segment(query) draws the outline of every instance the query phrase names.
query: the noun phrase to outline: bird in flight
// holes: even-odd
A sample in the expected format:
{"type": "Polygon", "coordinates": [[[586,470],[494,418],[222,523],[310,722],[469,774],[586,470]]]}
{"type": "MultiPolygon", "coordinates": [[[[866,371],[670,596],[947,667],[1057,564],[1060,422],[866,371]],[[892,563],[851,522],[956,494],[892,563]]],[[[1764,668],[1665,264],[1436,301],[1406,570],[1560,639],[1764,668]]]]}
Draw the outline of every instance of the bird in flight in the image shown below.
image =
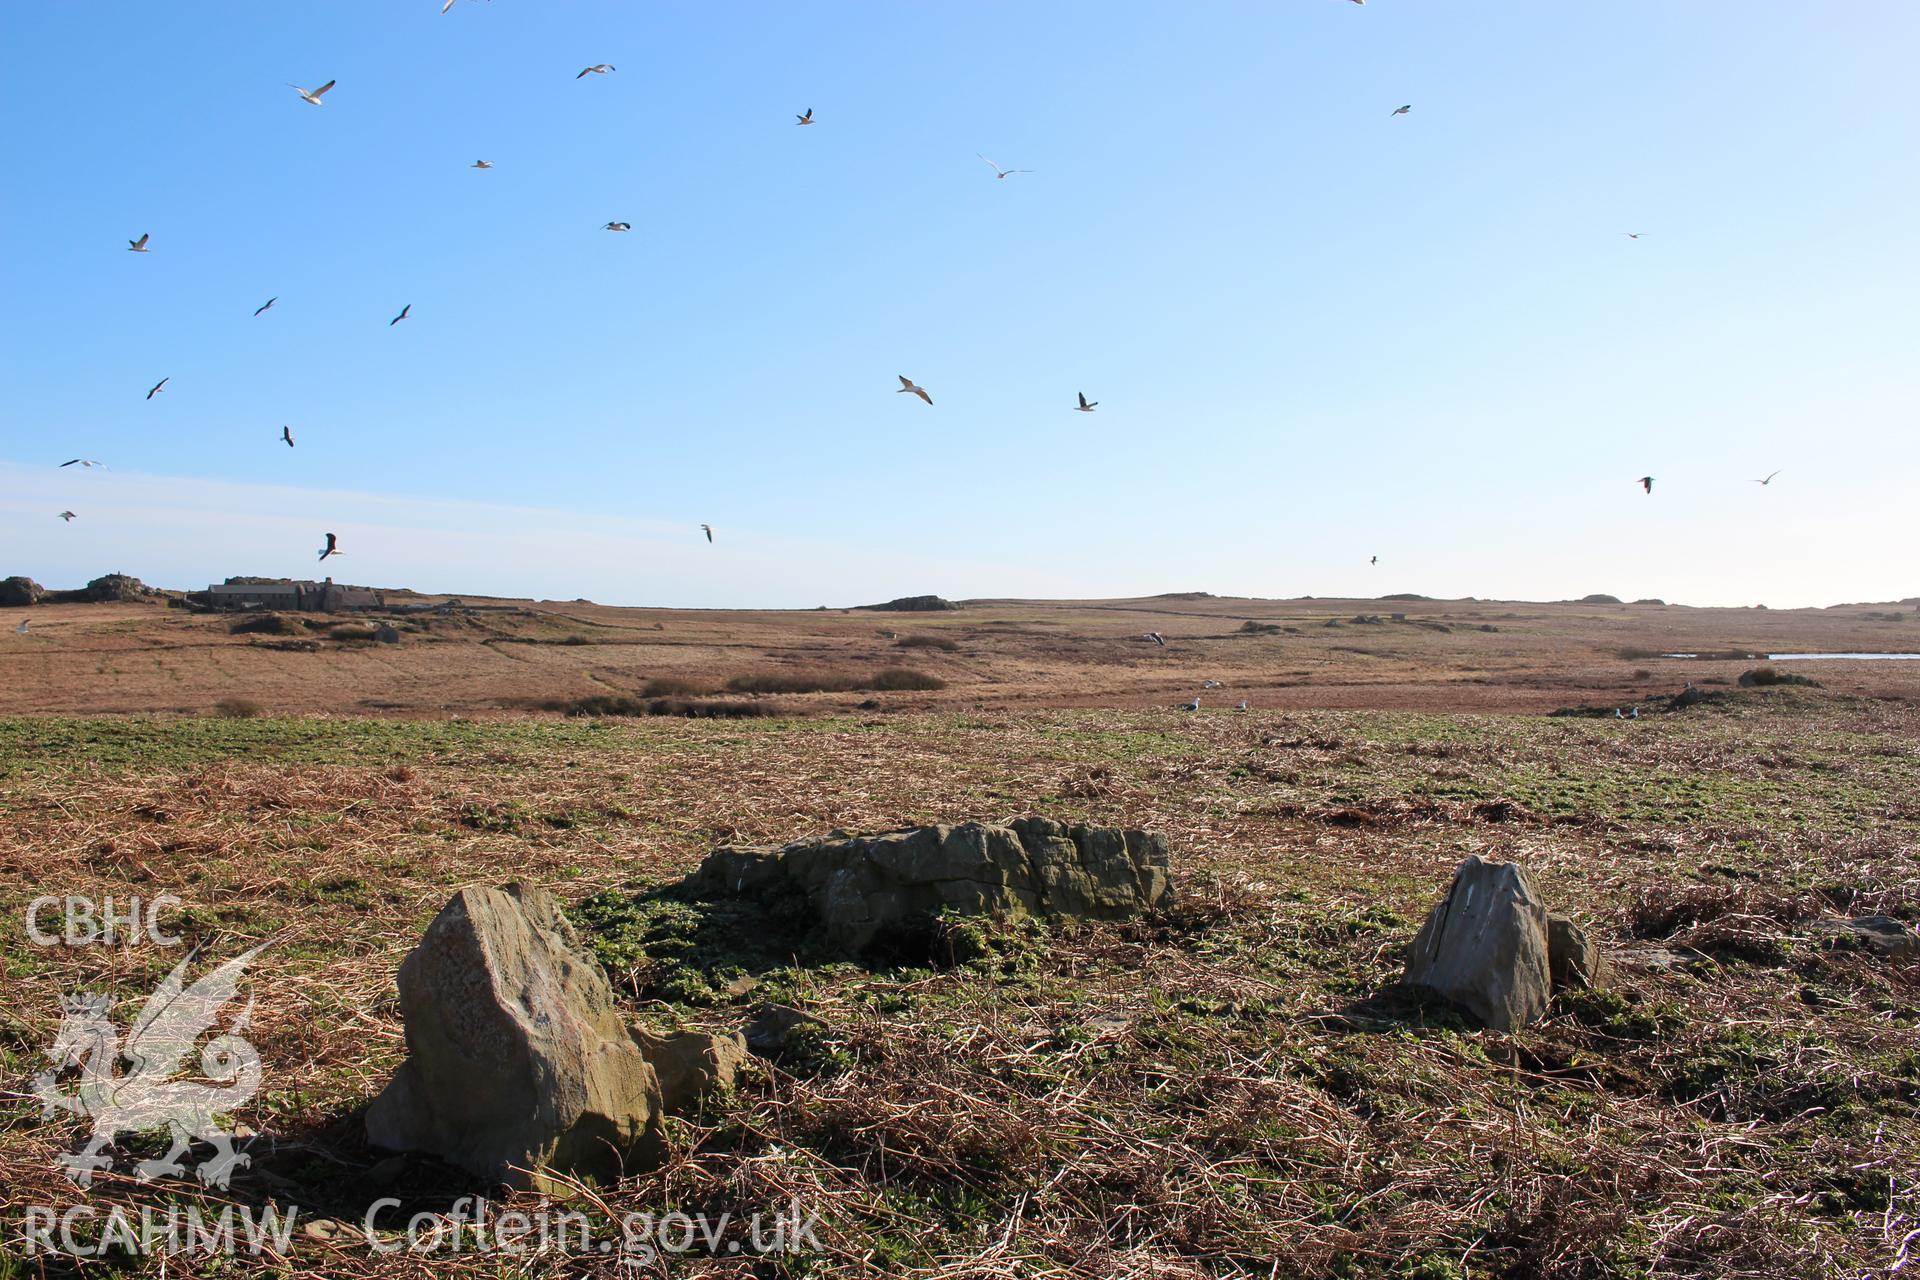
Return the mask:
{"type": "Polygon", "coordinates": [[[609,64],[596,64],[586,68],[576,76],[576,80],[583,78],[589,74],[604,74],[615,70],[616,68],[609,64]]]}
{"type": "Polygon", "coordinates": [[[1086,399],[1083,392],[1077,393],[1078,398],[1077,411],[1086,412],[1093,412],[1097,406],[1099,402],[1091,402],[1086,399]]]}
{"type": "Polygon", "coordinates": [[[904,375],[899,375],[899,380],[902,385],[895,393],[908,393],[915,394],[931,407],[933,402],[924,388],[917,385],[904,375]]]}
{"type": "Polygon", "coordinates": [[[30,633],[29,620],[24,619],[15,630],[17,634],[25,635],[30,633]]]}
{"type": "Polygon", "coordinates": [[[1627,238],[1637,240],[1642,237],[1645,233],[1623,233],[1627,238]]]}
{"type": "Polygon", "coordinates": [[[290,448],[295,447],[295,441],[291,434],[289,426],[283,425],[281,440],[290,448]]]}
{"type": "Polygon", "coordinates": [[[981,153],[975,154],[990,166],[994,171],[997,179],[1003,179],[1011,174],[1022,173],[1031,173],[1035,171],[1024,169],[1003,169],[981,153]]]}
{"type": "Polygon", "coordinates": [[[390,327],[409,317],[411,306],[410,303],[404,306],[401,312],[392,319],[389,323],[390,327]]]}
{"type": "Polygon", "coordinates": [[[631,223],[616,221],[611,221],[602,228],[610,232],[626,232],[631,230],[631,223]]]}
{"type": "Polygon", "coordinates": [[[66,522],[70,522],[76,518],[76,513],[69,510],[65,510],[59,513],[59,518],[66,522]]]}
{"type": "Polygon", "coordinates": [[[1166,643],[1162,635],[1158,631],[1146,633],[1143,638],[1150,640],[1159,646],[1164,647],[1166,643]]]}
{"type": "Polygon", "coordinates": [[[1780,470],[1776,470],[1763,479],[1753,480],[1751,482],[1765,486],[1769,485],[1776,476],[1781,473],[1780,470]]]}
{"type": "Polygon", "coordinates": [[[86,469],[105,466],[100,461],[76,458],[60,464],[62,468],[79,465],[86,469]]]}
{"type": "Polygon", "coordinates": [[[1373,555],[1370,560],[1370,565],[1377,565],[1378,561],[1378,555],[1373,555]]]}
{"type": "Polygon", "coordinates": [[[813,115],[813,109],[810,107],[803,115],[797,115],[796,119],[799,126],[808,126],[814,124],[813,115]]]}
{"type": "Polygon", "coordinates": [[[707,540],[710,544],[714,542],[713,530],[710,524],[703,523],[699,527],[704,531],[707,540]]]}
{"type": "Polygon", "coordinates": [[[470,167],[479,170],[485,170],[493,168],[492,162],[482,159],[474,162],[470,167]]]}
{"type": "Polygon", "coordinates": [[[334,533],[325,533],[326,544],[324,549],[319,552],[319,560],[323,561],[331,556],[338,554],[337,545],[337,539],[334,533]]]}
{"type": "Polygon", "coordinates": [[[1410,113],[1411,109],[1411,105],[1407,104],[1399,107],[1390,113],[1390,117],[1404,115],[1410,113]]]}
{"type": "Polygon", "coordinates": [[[170,379],[170,376],[163,378],[150,389],[145,398],[150,401],[153,397],[161,391],[170,379]]]}
{"type": "Polygon", "coordinates": [[[1635,482],[1641,485],[1646,493],[1650,495],[1653,487],[1654,479],[1651,475],[1641,477],[1635,482]]]}
{"type": "Polygon", "coordinates": [[[150,237],[150,233],[144,233],[138,240],[129,240],[129,251],[143,253],[148,252],[148,244],[150,237]]]}
{"type": "Polygon", "coordinates": [[[271,297],[252,314],[257,317],[272,307],[277,300],[277,296],[271,297]]]}
{"type": "Polygon", "coordinates": [[[324,84],[311,91],[297,85],[289,84],[288,87],[294,87],[304,101],[316,106],[323,105],[322,96],[336,84],[336,80],[329,80],[324,84]]]}

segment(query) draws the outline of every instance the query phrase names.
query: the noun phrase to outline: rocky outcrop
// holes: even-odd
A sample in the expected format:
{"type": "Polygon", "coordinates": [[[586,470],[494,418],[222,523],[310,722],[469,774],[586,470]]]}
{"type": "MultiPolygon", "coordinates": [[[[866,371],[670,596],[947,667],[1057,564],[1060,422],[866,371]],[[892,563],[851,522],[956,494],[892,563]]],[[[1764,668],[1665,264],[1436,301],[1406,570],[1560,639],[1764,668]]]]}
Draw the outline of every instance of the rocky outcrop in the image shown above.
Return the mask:
{"type": "Polygon", "coordinates": [[[1550,914],[1521,866],[1509,863],[1489,863],[1471,855],[1456,871],[1445,898],[1431,911],[1409,950],[1405,982],[1428,989],[1464,1008],[1487,1027],[1508,1032],[1525,1026],[1545,1013],[1554,988],[1595,986],[1604,972],[1603,958],[1587,933],[1568,916],[1550,914]]]}
{"type": "Polygon", "coordinates": [[[1828,930],[1840,936],[1852,939],[1877,955],[1885,958],[1902,959],[1920,956],[1920,934],[1898,919],[1880,915],[1869,915],[1846,919],[1838,919],[1827,922],[1828,930]]]}
{"type": "Polygon", "coordinates": [[[961,606],[936,595],[923,595],[899,598],[880,604],[859,606],[855,608],[868,611],[915,612],[957,611],[961,606]]]}
{"type": "Polygon", "coordinates": [[[842,837],[777,846],[723,846],[710,854],[689,882],[699,894],[757,895],[782,890],[803,892],[831,940],[858,955],[922,933],[932,917],[945,909],[968,915],[1067,917],[1107,920],[1136,916],[1158,903],[1168,888],[1168,853],[1164,838],[1139,831],[1068,825],[1032,816],[1003,826],[975,823],[919,827],[873,836],[842,837]]]}
{"type": "Polygon", "coordinates": [[[673,1113],[692,1111],[707,1097],[732,1091],[741,1068],[747,1061],[747,1041],[742,1034],[717,1035],[689,1030],[665,1036],[634,1027],[630,1033],[656,1073],[664,1108],[673,1113]]]}
{"type": "Polygon", "coordinates": [[[655,1165],[663,1154],[661,1084],[641,1044],[622,1022],[605,979],[547,893],[512,883],[504,889],[464,888],[440,912],[398,971],[399,996],[409,1056],[366,1114],[367,1135],[374,1145],[398,1151],[424,1151],[496,1183],[555,1192],[549,1171],[610,1181],[629,1169],[655,1165]]]}
{"type": "Polygon", "coordinates": [[[38,583],[28,577],[20,576],[13,576],[0,581],[0,607],[28,607],[38,602],[45,593],[45,589],[38,583]]]}

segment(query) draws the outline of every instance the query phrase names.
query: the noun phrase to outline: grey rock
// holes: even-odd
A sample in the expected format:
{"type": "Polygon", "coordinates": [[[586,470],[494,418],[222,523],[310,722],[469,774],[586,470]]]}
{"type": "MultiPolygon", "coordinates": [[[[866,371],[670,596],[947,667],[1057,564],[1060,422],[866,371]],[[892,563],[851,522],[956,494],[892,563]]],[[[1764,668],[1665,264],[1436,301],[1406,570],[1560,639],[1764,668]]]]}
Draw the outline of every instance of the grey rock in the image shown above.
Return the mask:
{"type": "Polygon", "coordinates": [[[395,1151],[424,1151],[499,1184],[552,1192],[565,1188],[545,1175],[556,1172],[610,1181],[626,1170],[654,1165],[663,1155],[661,1086],[644,1053],[619,1016],[606,980],[547,893],[513,883],[502,890],[472,886],[455,894],[399,968],[398,985],[409,1056],[366,1114],[367,1135],[373,1145],[395,1151]]]}
{"type": "Polygon", "coordinates": [[[1585,929],[1566,914],[1550,913],[1548,919],[1549,967],[1553,989],[1587,989],[1599,986],[1605,975],[1605,961],[1598,947],[1585,929]]]}
{"type": "Polygon", "coordinates": [[[692,1111],[706,1096],[733,1090],[740,1069],[747,1061],[747,1042],[741,1033],[721,1035],[690,1031],[666,1035],[635,1028],[630,1033],[655,1071],[665,1109],[676,1114],[692,1111]]]}
{"type": "Polygon", "coordinates": [[[45,589],[38,583],[28,577],[20,576],[12,576],[0,581],[0,607],[27,607],[36,604],[45,593],[45,589]]]}
{"type": "Polygon", "coordinates": [[[1837,928],[1859,939],[1877,955],[1889,958],[1906,958],[1920,955],[1920,935],[1901,921],[1888,916],[1870,915],[1832,922],[1837,928]]]}
{"type": "Polygon", "coordinates": [[[970,915],[1069,917],[1106,920],[1134,917],[1155,905],[1168,890],[1168,852],[1164,838],[1142,832],[1069,825],[1031,816],[1004,826],[975,823],[918,827],[872,836],[853,836],[779,846],[721,847],[708,856],[690,880],[697,892],[756,896],[789,887],[805,894],[830,937],[856,955],[892,938],[910,934],[943,909],[970,915]]]}
{"type": "Polygon", "coordinates": [[[769,1004],[762,1006],[744,1029],[744,1043],[751,1052],[762,1057],[775,1057],[784,1050],[793,1031],[797,1028],[807,1026],[823,1030],[828,1026],[824,1021],[790,1006],[769,1004]]]}
{"type": "Polygon", "coordinates": [[[374,638],[377,642],[385,644],[399,644],[401,637],[399,631],[390,624],[382,622],[376,625],[374,632],[374,638]]]}
{"type": "Polygon", "coordinates": [[[1545,1012],[1551,995],[1547,909],[1533,890],[1524,870],[1514,863],[1486,863],[1471,855],[1456,871],[1445,898],[1431,912],[1413,942],[1407,962],[1406,982],[1431,990],[1462,1007],[1491,1029],[1508,1031],[1523,1027],[1545,1012]]]}

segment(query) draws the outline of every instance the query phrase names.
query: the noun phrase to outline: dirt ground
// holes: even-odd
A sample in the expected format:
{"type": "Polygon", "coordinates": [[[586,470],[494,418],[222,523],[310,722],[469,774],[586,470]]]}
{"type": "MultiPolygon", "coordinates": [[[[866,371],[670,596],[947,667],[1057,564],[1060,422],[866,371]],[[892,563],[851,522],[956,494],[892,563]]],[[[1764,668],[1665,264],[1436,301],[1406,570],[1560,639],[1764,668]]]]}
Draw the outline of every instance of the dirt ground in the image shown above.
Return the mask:
{"type": "MultiPolygon", "coordinates": [[[[33,621],[28,636],[0,630],[0,714],[205,714],[223,699],[248,699],[268,714],[485,715],[558,709],[582,697],[635,695],[663,677],[717,690],[738,676],[823,672],[852,677],[904,665],[946,682],[938,692],[775,694],[783,710],[818,712],[875,704],[890,710],[1027,707],[1152,708],[1200,696],[1206,706],[1249,702],[1253,708],[1537,712],[1578,704],[1625,704],[1737,677],[1757,664],[1747,653],[1920,651],[1920,610],[1905,605],[1856,605],[1817,610],[1701,609],[1673,606],[1406,600],[1264,600],[1182,596],[1100,601],[975,601],[954,612],[654,610],[553,602],[472,600],[473,611],[397,618],[401,643],[388,646],[357,637],[356,618],[301,614],[291,636],[231,633],[234,617],[135,604],[61,605],[6,612],[33,621]],[[927,637],[948,648],[914,646],[927,637]]],[[[1881,698],[1920,699],[1920,662],[1792,662],[1790,668],[1836,691],[1881,698]]]]}

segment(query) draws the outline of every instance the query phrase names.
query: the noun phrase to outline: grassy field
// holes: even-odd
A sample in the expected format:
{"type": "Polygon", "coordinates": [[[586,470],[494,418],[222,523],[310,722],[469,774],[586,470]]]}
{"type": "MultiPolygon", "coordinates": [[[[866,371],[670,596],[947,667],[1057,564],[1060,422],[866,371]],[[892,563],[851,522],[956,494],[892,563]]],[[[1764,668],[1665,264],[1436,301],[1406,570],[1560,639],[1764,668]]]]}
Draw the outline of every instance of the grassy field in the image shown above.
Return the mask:
{"type": "MultiPolygon", "coordinates": [[[[393,970],[456,886],[527,877],[573,905],[635,1020],[734,1029],[765,999],[797,1003],[827,1025],[700,1115],[674,1121],[669,1165],[581,1198],[588,1213],[774,1211],[795,1197],[823,1213],[822,1250],[755,1262],[696,1254],[642,1275],[1323,1276],[1328,1277],[1861,1275],[1892,1268],[1920,1212],[1920,967],[1833,944],[1819,917],[1874,912],[1920,920],[1920,718],[1909,703],[1804,689],[1729,690],[1714,704],[1633,721],[1406,711],[892,710],[720,722],[667,719],[43,718],[0,720],[0,904],[8,915],[0,1067],[16,1083],[42,1068],[68,990],[113,990],[136,1003],[179,957],[166,949],[16,946],[25,905],[41,892],[182,897],[177,931],[220,958],[262,941],[250,1038],[266,1059],[265,1085],[238,1119],[257,1135],[230,1198],[357,1225],[376,1194],[435,1211],[477,1188],[426,1160],[386,1161],[360,1138],[358,1113],[403,1055],[393,970]],[[683,874],[718,840],[766,840],[1031,813],[1162,830],[1174,848],[1175,900],[1153,919],[1098,927],[956,926],[925,964],[874,971],[809,952],[782,958],[637,895],[683,874]],[[1548,1021],[1514,1036],[1485,1033],[1395,986],[1402,948],[1467,853],[1524,862],[1547,899],[1593,926],[1614,964],[1604,991],[1560,997],[1548,1021]]],[[[19,1275],[44,1265],[19,1251],[23,1207],[81,1198],[52,1166],[82,1130],[14,1094],[0,1144],[8,1250],[19,1275]]],[[[418,1275],[421,1262],[372,1254],[355,1229],[299,1233],[288,1266],[302,1273],[418,1275]]],[[[472,1253],[437,1259],[438,1272],[636,1274],[608,1258],[551,1256],[518,1265],[472,1253]]],[[[96,1183],[92,1204],[217,1200],[192,1184],[121,1180],[96,1183]]],[[[175,1257],[172,1271],[233,1269],[175,1257]]]]}

